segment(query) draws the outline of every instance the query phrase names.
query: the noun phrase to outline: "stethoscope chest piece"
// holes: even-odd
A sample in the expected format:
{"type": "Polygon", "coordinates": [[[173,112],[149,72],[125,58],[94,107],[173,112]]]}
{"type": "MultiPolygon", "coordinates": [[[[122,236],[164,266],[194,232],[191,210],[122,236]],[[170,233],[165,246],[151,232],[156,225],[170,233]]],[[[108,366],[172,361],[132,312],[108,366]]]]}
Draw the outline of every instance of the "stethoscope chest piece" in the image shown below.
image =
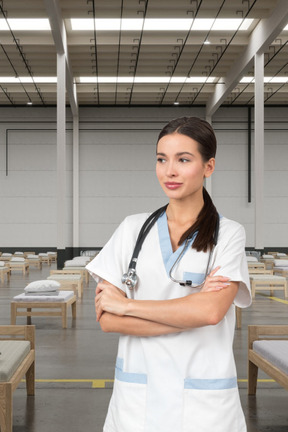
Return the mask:
{"type": "Polygon", "coordinates": [[[138,280],[137,274],[135,269],[129,268],[127,272],[123,274],[121,281],[124,285],[125,283],[127,287],[131,290],[135,288],[137,284],[138,280]]]}

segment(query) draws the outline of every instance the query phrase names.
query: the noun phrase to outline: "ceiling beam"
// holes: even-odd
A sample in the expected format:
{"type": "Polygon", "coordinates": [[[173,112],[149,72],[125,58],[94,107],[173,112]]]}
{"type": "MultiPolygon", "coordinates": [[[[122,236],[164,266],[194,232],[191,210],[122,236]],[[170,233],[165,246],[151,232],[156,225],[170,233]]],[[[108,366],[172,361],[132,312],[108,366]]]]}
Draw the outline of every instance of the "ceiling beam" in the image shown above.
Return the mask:
{"type": "Polygon", "coordinates": [[[60,7],[59,6],[58,0],[44,0],[50,23],[52,34],[54,41],[56,49],[57,54],[65,54],[66,70],[66,89],[68,96],[72,113],[74,117],[78,116],[78,108],[77,95],[73,81],[73,75],[70,64],[69,60],[67,44],[67,38],[66,31],[60,7]]]}
{"type": "Polygon", "coordinates": [[[215,87],[215,91],[206,104],[206,116],[212,116],[239,82],[243,76],[251,66],[256,53],[263,53],[282,31],[288,20],[288,0],[280,0],[269,18],[261,20],[251,35],[249,42],[244,52],[234,64],[225,76],[221,78],[215,87]]]}

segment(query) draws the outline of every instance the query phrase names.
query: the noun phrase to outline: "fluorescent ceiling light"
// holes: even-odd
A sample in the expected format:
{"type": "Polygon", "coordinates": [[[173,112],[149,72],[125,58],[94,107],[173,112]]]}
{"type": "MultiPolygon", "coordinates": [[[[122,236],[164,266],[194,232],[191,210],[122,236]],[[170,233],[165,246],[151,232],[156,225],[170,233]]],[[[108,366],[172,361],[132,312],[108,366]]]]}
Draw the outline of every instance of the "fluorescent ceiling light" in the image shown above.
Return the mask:
{"type": "Polygon", "coordinates": [[[57,77],[33,77],[33,79],[30,77],[1,77],[0,75],[0,83],[12,83],[19,84],[20,82],[24,84],[33,84],[33,82],[38,83],[57,83],[57,77]]]}
{"type": "Polygon", "coordinates": [[[240,81],[240,83],[245,83],[243,84],[248,83],[246,84],[254,82],[254,77],[243,77],[240,81]]]}
{"type": "MultiPolygon", "coordinates": [[[[22,19],[9,19],[7,20],[11,29],[11,30],[15,31],[19,30],[24,31],[44,31],[51,30],[49,19],[43,18],[45,19],[32,19],[28,18],[22,19]]],[[[9,29],[5,19],[0,19],[0,30],[3,31],[8,31],[9,29]]]]}
{"type": "MultiPolygon", "coordinates": [[[[112,19],[95,19],[95,27],[97,31],[119,31],[120,29],[124,31],[130,31],[141,30],[143,26],[143,19],[116,19],[110,18],[112,19]]],[[[94,23],[92,18],[88,18],[80,19],[71,19],[71,26],[72,30],[77,31],[81,31],[85,30],[89,31],[94,30],[94,23]]]]}
{"type": "MultiPolygon", "coordinates": [[[[276,76],[274,77],[264,77],[264,83],[285,83],[288,81],[288,77],[286,76],[276,76]]],[[[240,82],[241,83],[254,83],[255,81],[254,77],[243,77],[240,82]]]]}
{"type": "Polygon", "coordinates": [[[204,19],[198,18],[193,21],[192,30],[193,31],[197,31],[210,30],[212,26],[215,19],[211,18],[212,19],[204,19]]]}
{"type": "Polygon", "coordinates": [[[165,31],[186,30],[188,31],[191,27],[193,20],[189,19],[145,19],[144,26],[144,31],[165,31]]]}
{"type": "MultiPolygon", "coordinates": [[[[239,30],[247,30],[251,24],[253,20],[249,19],[241,20],[243,19],[197,19],[188,18],[182,19],[148,19],[139,18],[131,19],[105,19],[95,18],[95,27],[96,31],[123,31],[139,31],[143,29],[145,31],[188,31],[190,28],[192,31],[219,30],[236,30],[239,26],[239,30]]],[[[87,18],[83,19],[73,18],[71,21],[71,28],[75,31],[90,31],[94,29],[94,23],[92,18],[87,18]]]]}
{"type": "Polygon", "coordinates": [[[264,78],[264,82],[271,83],[286,83],[288,81],[288,77],[286,76],[287,77],[281,76],[276,76],[274,77],[266,77],[264,78]]]}
{"type": "Polygon", "coordinates": [[[137,83],[135,84],[144,83],[148,83],[152,84],[165,83],[178,84],[187,83],[212,83],[215,81],[215,77],[188,77],[190,78],[184,77],[134,77],[97,77],[79,77],[79,82],[83,84],[97,83],[108,84],[114,84],[119,83],[117,84],[137,83]]]}
{"type": "Polygon", "coordinates": [[[224,31],[222,30],[230,31],[237,30],[239,27],[239,30],[247,30],[251,24],[253,20],[251,19],[241,20],[243,19],[235,19],[230,18],[232,19],[216,19],[213,25],[211,30],[218,31],[224,31]]]}

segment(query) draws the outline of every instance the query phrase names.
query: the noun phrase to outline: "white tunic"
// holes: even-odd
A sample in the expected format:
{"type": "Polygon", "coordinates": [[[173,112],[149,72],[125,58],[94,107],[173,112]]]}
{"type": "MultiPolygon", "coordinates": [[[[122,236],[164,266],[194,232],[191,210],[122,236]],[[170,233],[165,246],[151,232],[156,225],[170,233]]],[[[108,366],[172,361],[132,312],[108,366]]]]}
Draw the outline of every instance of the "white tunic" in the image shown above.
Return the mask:
{"type": "MultiPolygon", "coordinates": [[[[120,336],[116,365],[114,387],[104,427],[105,432],[245,432],[246,427],[238,392],[236,371],[232,348],[235,323],[235,306],[248,307],[251,301],[248,272],[245,251],[245,233],[243,227],[235,222],[221,216],[218,242],[213,253],[210,269],[221,266],[218,273],[240,283],[238,292],[234,302],[221,322],[214,326],[206,326],[175,334],[150,337],[120,336]]],[[[153,227],[144,242],[140,252],[136,270],[139,278],[138,286],[131,292],[121,281],[121,276],[127,271],[139,230],[149,215],[145,214],[130,216],[125,219],[99,254],[87,267],[97,282],[101,277],[124,291],[129,298],[158,300],[178,298],[199,291],[187,286],[183,287],[169,279],[169,271],[182,250],[183,245],[173,253],[169,235],[166,214],[164,213],[153,227]]],[[[208,253],[198,252],[189,247],[173,272],[174,279],[191,279],[197,285],[203,281],[208,259],[208,253]]]]}

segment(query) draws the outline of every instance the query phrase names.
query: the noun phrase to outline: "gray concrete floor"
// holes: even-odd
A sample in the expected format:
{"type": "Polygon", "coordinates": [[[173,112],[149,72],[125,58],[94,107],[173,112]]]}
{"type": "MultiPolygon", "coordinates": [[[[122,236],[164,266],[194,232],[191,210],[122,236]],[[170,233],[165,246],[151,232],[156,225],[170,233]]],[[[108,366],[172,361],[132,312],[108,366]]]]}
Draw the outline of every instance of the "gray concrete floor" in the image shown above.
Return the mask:
{"type": "MultiPolygon", "coordinates": [[[[89,287],[84,285],[84,295],[82,300],[77,300],[77,320],[73,323],[70,310],[68,317],[68,329],[62,329],[60,317],[35,317],[32,322],[36,327],[36,397],[26,397],[25,384],[21,384],[14,393],[13,432],[81,432],[101,432],[111,392],[118,337],[113,334],[103,334],[95,320],[94,305],[94,297],[95,283],[90,279],[89,287]]],[[[288,324],[288,304],[280,303],[257,293],[252,306],[242,312],[242,328],[235,331],[234,349],[238,372],[240,394],[249,432],[288,432],[287,392],[274,382],[263,382],[268,378],[260,370],[257,397],[247,396],[247,324],[288,324]]],[[[44,265],[42,271],[31,267],[29,275],[24,276],[19,272],[12,272],[10,284],[0,284],[0,324],[10,324],[10,300],[22,291],[29,281],[44,279],[49,275],[50,269],[57,267],[53,263],[52,266],[44,265]]],[[[17,317],[17,324],[26,324],[25,318],[17,317]]],[[[283,293],[275,291],[275,295],[283,299],[283,293]]]]}

